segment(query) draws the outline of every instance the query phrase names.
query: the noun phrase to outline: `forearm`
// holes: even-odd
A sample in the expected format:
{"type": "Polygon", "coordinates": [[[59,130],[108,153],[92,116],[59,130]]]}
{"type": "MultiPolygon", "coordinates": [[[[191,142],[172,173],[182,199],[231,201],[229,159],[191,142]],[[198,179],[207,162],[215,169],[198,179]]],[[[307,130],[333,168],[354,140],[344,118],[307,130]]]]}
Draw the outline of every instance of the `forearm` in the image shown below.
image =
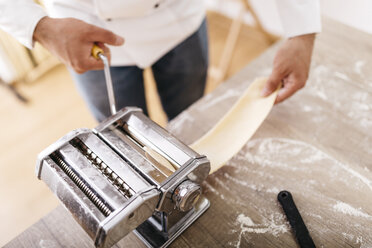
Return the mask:
{"type": "Polygon", "coordinates": [[[14,37],[21,43],[27,47],[32,49],[33,43],[33,35],[35,28],[40,20],[47,15],[43,8],[31,0],[0,0],[0,28],[14,37]]]}
{"type": "Polygon", "coordinates": [[[288,38],[289,42],[295,41],[297,46],[298,46],[298,50],[300,50],[308,54],[308,59],[311,59],[311,57],[315,41],[316,37],[316,34],[314,33],[310,33],[312,34],[308,34],[300,35],[288,38]]]}

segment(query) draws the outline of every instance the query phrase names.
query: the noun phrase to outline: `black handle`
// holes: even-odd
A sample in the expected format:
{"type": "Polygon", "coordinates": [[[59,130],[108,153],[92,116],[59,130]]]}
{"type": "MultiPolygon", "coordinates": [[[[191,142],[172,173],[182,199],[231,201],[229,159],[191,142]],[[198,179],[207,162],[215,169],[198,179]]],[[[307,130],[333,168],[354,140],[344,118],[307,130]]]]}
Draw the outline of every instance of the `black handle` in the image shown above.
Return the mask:
{"type": "Polygon", "coordinates": [[[314,248],[316,247],[313,241],[303,220],[293,200],[291,193],[287,191],[281,191],[278,195],[278,200],[280,203],[292,228],[294,231],[295,236],[301,248],[314,248]]]}

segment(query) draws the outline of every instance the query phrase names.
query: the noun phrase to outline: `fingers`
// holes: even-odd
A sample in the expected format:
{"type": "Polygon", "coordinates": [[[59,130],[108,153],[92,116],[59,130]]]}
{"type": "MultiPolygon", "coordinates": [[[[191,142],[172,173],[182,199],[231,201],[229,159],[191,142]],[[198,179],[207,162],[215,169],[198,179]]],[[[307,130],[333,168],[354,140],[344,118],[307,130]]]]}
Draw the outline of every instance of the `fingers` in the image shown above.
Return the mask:
{"type": "Polygon", "coordinates": [[[95,57],[91,56],[83,60],[80,60],[80,63],[75,65],[72,65],[72,67],[77,73],[81,74],[87,71],[92,70],[102,70],[104,67],[102,60],[94,58],[95,57]]]}
{"type": "Polygon", "coordinates": [[[124,43],[124,39],[120,36],[119,36],[108,30],[92,25],[90,25],[88,32],[87,38],[91,41],[96,42],[106,43],[110,45],[117,46],[123,45],[124,43]]]}
{"type": "Polygon", "coordinates": [[[107,58],[110,63],[111,60],[111,56],[110,49],[101,42],[97,42],[96,44],[103,50],[104,54],[107,58]]]}
{"type": "Polygon", "coordinates": [[[276,99],[275,104],[277,104],[285,100],[291,96],[297,91],[302,88],[305,84],[300,81],[300,80],[289,78],[287,78],[283,80],[283,87],[279,90],[278,95],[276,99]]]}
{"type": "MultiPolygon", "coordinates": [[[[72,64],[71,66],[77,73],[81,74],[89,70],[102,70],[104,67],[103,61],[94,57],[86,52],[86,53],[81,54],[84,56],[81,56],[76,59],[76,63],[72,64]],[[88,55],[88,56],[85,55],[89,54],[88,55]]],[[[102,48],[104,54],[107,58],[109,62],[111,58],[111,56],[110,49],[102,43],[98,42],[100,43],[95,43],[101,48],[102,48]]],[[[90,48],[90,47],[91,46],[87,47],[90,48]]]]}
{"type": "Polygon", "coordinates": [[[102,60],[94,58],[94,57],[90,55],[88,56],[80,56],[80,57],[73,60],[70,65],[77,73],[81,74],[89,70],[102,70],[104,66],[102,60]]]}
{"type": "MultiPolygon", "coordinates": [[[[103,51],[109,62],[111,59],[111,55],[110,50],[104,43],[112,45],[121,45],[124,43],[124,39],[121,37],[116,35],[110,31],[93,26],[92,26],[94,30],[89,31],[93,33],[88,37],[93,41],[91,46],[97,44],[103,51]]],[[[94,58],[89,52],[89,55],[86,59],[80,61],[80,65],[78,67],[74,67],[75,71],[80,74],[85,72],[89,70],[102,70],[104,67],[102,60],[94,58]]]]}
{"type": "Polygon", "coordinates": [[[261,93],[261,96],[265,97],[270,95],[272,93],[278,88],[280,83],[282,82],[283,76],[276,70],[274,70],[267,81],[263,90],[261,93]]]}

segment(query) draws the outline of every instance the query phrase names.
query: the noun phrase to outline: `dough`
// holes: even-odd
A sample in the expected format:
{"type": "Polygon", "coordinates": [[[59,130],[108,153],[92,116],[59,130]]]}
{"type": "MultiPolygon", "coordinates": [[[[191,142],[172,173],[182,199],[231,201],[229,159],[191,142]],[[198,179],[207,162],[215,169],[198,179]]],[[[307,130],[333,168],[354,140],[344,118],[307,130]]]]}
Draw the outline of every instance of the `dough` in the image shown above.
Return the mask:
{"type": "Polygon", "coordinates": [[[161,155],[150,148],[146,146],[144,146],[143,149],[145,152],[145,154],[146,158],[154,164],[155,164],[158,169],[167,177],[168,177],[175,172],[176,168],[172,165],[173,164],[161,155]]]}
{"type": "Polygon", "coordinates": [[[211,173],[215,172],[237,153],[251,137],[259,127],[270,111],[276,98],[278,90],[266,98],[260,96],[260,95],[268,78],[258,78],[252,83],[234,105],[216,125],[198,140],[191,145],[191,148],[199,153],[207,156],[211,163],[211,173]]]}

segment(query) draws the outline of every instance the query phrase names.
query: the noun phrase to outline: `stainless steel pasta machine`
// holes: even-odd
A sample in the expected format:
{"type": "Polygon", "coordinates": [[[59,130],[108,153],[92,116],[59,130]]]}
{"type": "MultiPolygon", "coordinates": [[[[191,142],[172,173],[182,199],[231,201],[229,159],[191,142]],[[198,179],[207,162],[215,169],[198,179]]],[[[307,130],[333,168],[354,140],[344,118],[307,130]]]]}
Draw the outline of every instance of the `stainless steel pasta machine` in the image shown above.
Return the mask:
{"type": "Polygon", "coordinates": [[[209,201],[201,195],[201,184],[210,171],[210,164],[206,157],[197,153],[145,116],[140,109],[128,107],[121,110],[101,123],[94,129],[80,129],[72,131],[44,150],[38,157],[36,168],[37,177],[45,182],[62,203],[71,213],[75,219],[93,240],[96,247],[110,247],[132,231],[149,247],[166,247],[201,215],[209,206],[209,201]]]}

